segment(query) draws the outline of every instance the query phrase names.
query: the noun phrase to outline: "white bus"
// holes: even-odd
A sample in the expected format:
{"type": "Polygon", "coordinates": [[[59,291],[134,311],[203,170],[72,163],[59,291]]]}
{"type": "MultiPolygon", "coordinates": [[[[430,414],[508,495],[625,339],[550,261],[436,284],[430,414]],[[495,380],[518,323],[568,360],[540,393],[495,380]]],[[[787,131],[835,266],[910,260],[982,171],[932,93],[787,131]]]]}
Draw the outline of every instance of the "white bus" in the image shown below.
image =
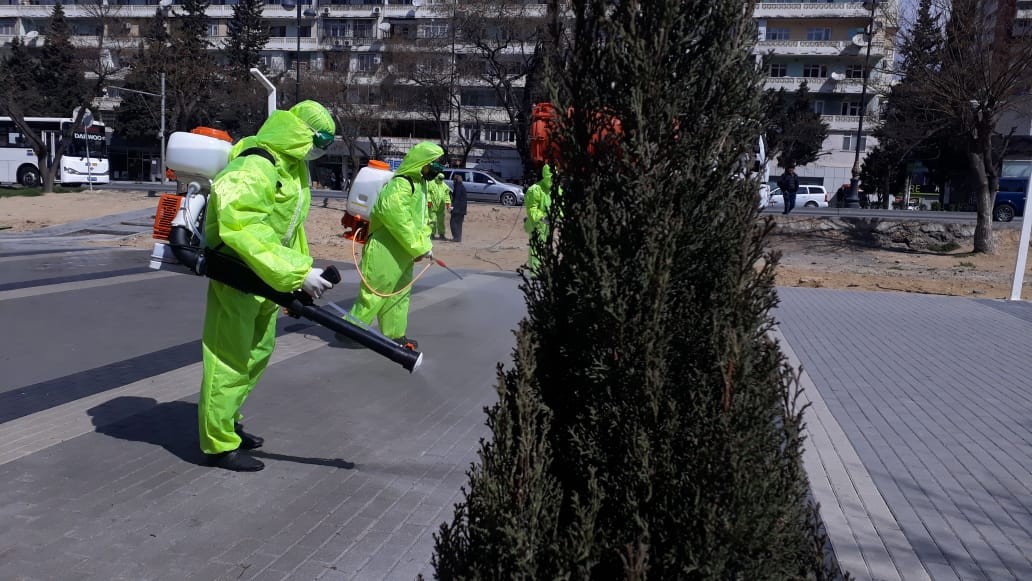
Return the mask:
{"type": "MultiPolygon", "coordinates": [[[[110,182],[110,175],[106,129],[103,123],[96,121],[85,131],[80,128],[75,129],[72,140],[65,148],[59,169],[55,177],[56,182],[65,185],[74,185],[86,183],[105,184],[110,182]]],[[[27,139],[10,117],[0,117],[0,184],[20,184],[27,187],[37,187],[42,183],[41,174],[37,164],[37,158],[27,139]]],[[[70,118],[44,117],[26,117],[25,122],[46,142],[52,160],[64,129],[74,121],[70,118]]]]}

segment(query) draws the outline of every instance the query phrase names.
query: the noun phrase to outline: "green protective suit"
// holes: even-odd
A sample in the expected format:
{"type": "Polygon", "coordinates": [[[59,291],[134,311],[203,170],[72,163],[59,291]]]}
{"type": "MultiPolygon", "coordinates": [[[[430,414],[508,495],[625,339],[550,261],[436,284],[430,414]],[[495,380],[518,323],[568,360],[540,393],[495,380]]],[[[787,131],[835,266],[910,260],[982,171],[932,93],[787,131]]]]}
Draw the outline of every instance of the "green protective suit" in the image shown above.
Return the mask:
{"type": "MultiPolygon", "coordinates": [[[[552,173],[549,165],[545,164],[542,168],[542,179],[526,189],[524,202],[527,215],[524,224],[525,231],[529,234],[531,239],[545,240],[549,233],[548,217],[550,208],[552,204],[552,173]]],[[[528,261],[527,265],[531,272],[535,272],[539,264],[539,260],[532,244],[529,249],[528,261]]],[[[561,196],[561,190],[555,193],[561,196]]]]}
{"type": "Polygon", "coordinates": [[[430,216],[429,219],[431,230],[431,236],[439,236],[443,238],[446,234],[445,227],[445,221],[446,209],[450,204],[450,191],[445,183],[443,174],[439,174],[434,180],[427,184],[430,216]]]}
{"type": "MultiPolygon", "coordinates": [[[[308,173],[304,159],[313,146],[313,129],[335,133],[334,123],[327,109],[312,101],[304,101],[288,111],[274,111],[256,135],[241,140],[231,150],[229,164],[214,179],[208,201],[205,228],[207,246],[240,258],[269,285],[278,291],[287,292],[299,289],[312,266],[303,225],[309,210],[311,196],[308,173]],[[238,157],[242,151],[259,146],[276,158],[275,166],[257,155],[238,157]]],[[[270,300],[241,292],[213,280],[209,284],[202,342],[203,376],[198,410],[200,447],[208,455],[237,449],[241,441],[234,429],[234,422],[240,420],[240,407],[263,373],[274,349],[276,320],[279,307],[270,300]]]]}
{"type": "MultiPolygon", "coordinates": [[[[364,249],[360,269],[366,282],[380,294],[389,294],[408,285],[412,278],[414,259],[429,252],[431,247],[427,207],[427,186],[422,173],[423,168],[444,154],[442,147],[429,142],[422,142],[410,149],[392,179],[382,188],[370,213],[370,234],[364,249]]],[[[378,296],[364,283],[350,314],[366,325],[371,324],[374,318],[378,319],[381,332],[388,338],[399,339],[406,335],[411,290],[386,298],[378,296]]]]}

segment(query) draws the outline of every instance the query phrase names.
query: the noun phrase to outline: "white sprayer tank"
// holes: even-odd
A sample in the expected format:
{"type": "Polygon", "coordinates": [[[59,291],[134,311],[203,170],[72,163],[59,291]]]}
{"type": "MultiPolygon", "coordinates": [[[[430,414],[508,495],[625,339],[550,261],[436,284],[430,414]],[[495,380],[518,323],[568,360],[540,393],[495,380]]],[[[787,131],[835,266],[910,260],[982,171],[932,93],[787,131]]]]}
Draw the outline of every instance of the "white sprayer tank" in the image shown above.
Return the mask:
{"type": "Polygon", "coordinates": [[[347,205],[347,212],[352,215],[368,219],[372,209],[382,188],[394,175],[387,163],[372,159],[367,166],[360,169],[355,178],[349,190],[347,205]]]}
{"type": "Polygon", "coordinates": [[[181,182],[186,176],[211,179],[227,165],[232,144],[225,140],[201,134],[184,132],[174,132],[169,138],[166,148],[166,165],[173,170],[181,182]]]}

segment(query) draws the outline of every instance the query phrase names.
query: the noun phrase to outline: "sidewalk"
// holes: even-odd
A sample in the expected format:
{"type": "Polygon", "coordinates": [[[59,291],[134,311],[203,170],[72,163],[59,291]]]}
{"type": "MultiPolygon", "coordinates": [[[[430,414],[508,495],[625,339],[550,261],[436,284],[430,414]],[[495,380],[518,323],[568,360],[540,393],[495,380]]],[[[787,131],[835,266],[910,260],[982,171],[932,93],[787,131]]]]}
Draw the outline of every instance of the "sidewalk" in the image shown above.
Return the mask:
{"type": "MultiPolygon", "coordinates": [[[[0,236],[0,318],[5,324],[0,350],[0,579],[411,579],[431,573],[432,534],[451,514],[480,437],[486,435],[482,408],[494,399],[494,363],[511,360],[512,330],[525,308],[514,277],[479,274],[460,281],[435,270],[417,285],[410,326],[427,353],[424,369],[414,376],[365,351],[342,349],[326,330],[283,317],[274,361],[245,408],[247,428],[266,437],[264,472],[239,475],[202,467],[195,431],[204,284],[195,278],[146,270],[146,251],[91,248],[63,251],[75,240],[0,236]]],[[[920,295],[782,288],[778,334],[792,363],[802,365],[807,411],[806,467],[838,560],[856,579],[1032,579],[1032,379],[1026,371],[1032,327],[1031,304],[920,295]]],[[[341,306],[357,293],[357,274],[343,264],[344,283],[332,291],[341,306]]]]}
{"type": "MultiPolygon", "coordinates": [[[[0,579],[414,579],[418,573],[428,574],[436,525],[449,519],[481,436],[485,434],[483,407],[494,399],[495,362],[509,360],[513,328],[524,310],[514,277],[471,275],[461,282],[444,271],[423,278],[413,298],[411,328],[426,353],[422,370],[413,375],[363,349],[346,349],[333,342],[332,333],[301,320],[281,318],[277,350],[268,370],[245,407],[247,428],[267,438],[261,453],[267,468],[259,473],[239,474],[203,467],[196,436],[196,391],[200,381],[199,344],[203,282],[184,275],[121,274],[147,257],[142,251],[86,251],[3,257],[6,289],[0,292],[0,314],[8,332],[1,341],[4,380],[0,393],[0,579]]],[[[344,284],[332,291],[334,298],[354,297],[357,279],[355,271],[344,271],[344,284]]]]}
{"type": "Polygon", "coordinates": [[[921,295],[779,288],[782,303],[775,313],[789,354],[804,367],[803,385],[813,406],[808,412],[807,470],[839,562],[858,579],[1023,579],[1032,579],[1032,378],[1029,373],[1032,304],[921,295]]]}

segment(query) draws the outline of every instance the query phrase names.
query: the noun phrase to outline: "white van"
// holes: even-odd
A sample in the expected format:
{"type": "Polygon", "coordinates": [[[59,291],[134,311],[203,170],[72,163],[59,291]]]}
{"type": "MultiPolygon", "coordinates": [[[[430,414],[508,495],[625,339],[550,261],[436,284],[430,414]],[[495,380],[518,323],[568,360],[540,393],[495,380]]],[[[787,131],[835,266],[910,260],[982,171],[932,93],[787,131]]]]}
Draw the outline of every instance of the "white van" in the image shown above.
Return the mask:
{"type": "MultiPolygon", "coordinates": [[[[825,208],[829,206],[829,196],[824,186],[818,185],[800,185],[796,197],[795,207],[816,208],[825,208]]],[[[784,208],[784,203],[783,196],[779,188],[775,188],[770,194],[769,202],[766,208],[781,210],[784,208]]]]}

